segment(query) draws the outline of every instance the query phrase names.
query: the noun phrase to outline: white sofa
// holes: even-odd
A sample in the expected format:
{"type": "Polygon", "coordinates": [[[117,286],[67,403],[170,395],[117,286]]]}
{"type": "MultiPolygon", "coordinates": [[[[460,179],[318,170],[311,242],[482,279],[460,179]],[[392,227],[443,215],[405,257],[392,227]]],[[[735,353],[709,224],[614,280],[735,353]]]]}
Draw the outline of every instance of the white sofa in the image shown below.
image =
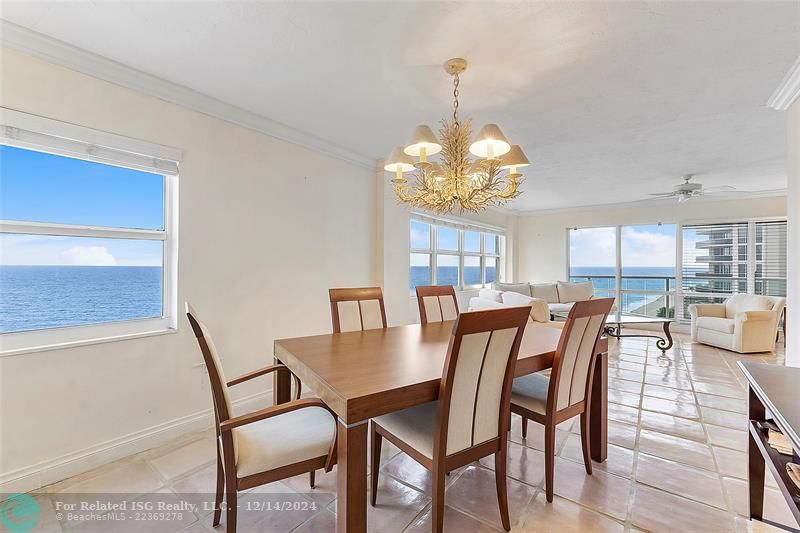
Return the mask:
{"type": "Polygon", "coordinates": [[[743,294],[731,296],[723,304],[694,304],[689,306],[691,318],[691,337],[693,341],[702,343],[741,353],[765,352],[774,350],[776,339],[777,326],[785,305],[785,298],[743,294]]]}
{"type": "Polygon", "coordinates": [[[531,284],[527,283],[493,283],[491,289],[481,289],[477,297],[471,298],[469,302],[469,310],[476,310],[515,305],[534,305],[535,320],[542,322],[549,320],[551,313],[569,311],[574,302],[591,299],[593,294],[593,288],[591,282],[581,282],[577,283],[560,281],[556,283],[531,284]],[[544,316],[547,317],[542,320],[538,319],[544,316]],[[516,297],[521,296],[525,298],[516,297]]]}

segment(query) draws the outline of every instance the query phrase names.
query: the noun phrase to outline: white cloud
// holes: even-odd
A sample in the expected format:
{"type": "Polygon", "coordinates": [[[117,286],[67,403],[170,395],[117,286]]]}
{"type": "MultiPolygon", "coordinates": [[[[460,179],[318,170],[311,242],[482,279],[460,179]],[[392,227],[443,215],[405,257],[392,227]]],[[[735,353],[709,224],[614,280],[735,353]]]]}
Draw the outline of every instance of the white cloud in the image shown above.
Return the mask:
{"type": "Polygon", "coordinates": [[[639,267],[671,267],[675,265],[676,256],[675,241],[675,236],[666,234],[632,228],[624,228],[623,235],[622,260],[624,266],[639,267]]]}
{"type": "Polygon", "coordinates": [[[112,266],[116,264],[116,258],[103,246],[75,246],[61,252],[62,264],[69,265],[106,266],[112,266]]]}
{"type": "Polygon", "coordinates": [[[570,266],[576,267],[595,266],[614,266],[616,262],[616,245],[615,228],[587,228],[570,231],[570,266]]]}

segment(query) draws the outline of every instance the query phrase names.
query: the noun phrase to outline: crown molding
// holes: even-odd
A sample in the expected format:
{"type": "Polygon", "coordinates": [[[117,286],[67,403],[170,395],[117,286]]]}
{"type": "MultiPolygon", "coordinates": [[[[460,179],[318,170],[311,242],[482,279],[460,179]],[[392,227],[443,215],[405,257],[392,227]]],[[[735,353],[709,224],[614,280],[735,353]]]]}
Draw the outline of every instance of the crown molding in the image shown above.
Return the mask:
{"type": "MultiPolygon", "coordinates": [[[[640,208],[650,206],[677,206],[676,200],[672,198],[666,198],[664,199],[645,199],[636,201],[604,204],[595,204],[561,208],[535,210],[517,211],[517,216],[534,216],[580,212],[593,211],[600,211],[613,209],[640,208]]],[[[743,199],[762,198],[786,196],[788,192],[787,189],[773,189],[775,190],[752,191],[743,191],[735,196],[723,197],[700,196],[691,199],[691,203],[701,203],[727,201],[734,201],[743,199]]]]}
{"type": "Polygon", "coordinates": [[[165,80],[5,20],[0,19],[0,44],[37,57],[47,61],[163,100],[309,149],[319,153],[370,169],[375,168],[376,160],[337,145],[318,137],[180,85],[165,80]]]}
{"type": "Polygon", "coordinates": [[[773,109],[783,111],[788,110],[800,96],[800,56],[781,82],[766,104],[773,109]]]}

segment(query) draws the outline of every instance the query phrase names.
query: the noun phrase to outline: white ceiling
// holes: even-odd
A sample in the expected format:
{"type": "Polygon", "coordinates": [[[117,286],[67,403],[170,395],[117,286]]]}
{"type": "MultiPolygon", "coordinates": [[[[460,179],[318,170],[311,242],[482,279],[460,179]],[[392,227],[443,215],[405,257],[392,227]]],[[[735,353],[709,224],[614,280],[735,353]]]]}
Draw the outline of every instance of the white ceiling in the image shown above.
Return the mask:
{"type": "Polygon", "coordinates": [[[512,142],[521,144],[534,165],[527,170],[525,193],[510,207],[524,211],[635,201],[680,182],[679,175],[694,172],[705,186],[729,184],[744,190],[759,191],[785,188],[785,117],[764,104],[800,53],[800,2],[463,3],[147,2],[2,2],[2,18],[309,133],[372,159],[385,156],[393,146],[405,143],[414,125],[425,122],[433,126],[450,113],[451,81],[439,65],[448,58],[461,55],[471,63],[461,83],[461,111],[477,123],[497,122],[512,142]]]}

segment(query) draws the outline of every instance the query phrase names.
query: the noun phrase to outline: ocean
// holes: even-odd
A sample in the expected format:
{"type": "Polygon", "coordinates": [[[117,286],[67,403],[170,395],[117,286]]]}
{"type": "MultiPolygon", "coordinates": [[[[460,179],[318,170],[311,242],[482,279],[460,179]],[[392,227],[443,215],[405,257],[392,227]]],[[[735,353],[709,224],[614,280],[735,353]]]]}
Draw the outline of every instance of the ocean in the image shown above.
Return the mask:
{"type": "MultiPolygon", "coordinates": [[[[430,284],[430,267],[426,266],[410,266],[409,288],[413,291],[417,285],[425,286],[430,284]]],[[[439,285],[458,285],[458,266],[441,266],[437,268],[437,280],[439,285]]],[[[479,285],[481,282],[481,272],[479,266],[464,266],[464,285],[479,285]]],[[[495,279],[495,275],[496,268],[488,265],[485,272],[489,283],[495,279]]]]}
{"type": "Polygon", "coordinates": [[[162,316],[162,267],[96,266],[6,266],[0,266],[0,333],[5,333],[133,319],[153,318],[162,316]]]}

